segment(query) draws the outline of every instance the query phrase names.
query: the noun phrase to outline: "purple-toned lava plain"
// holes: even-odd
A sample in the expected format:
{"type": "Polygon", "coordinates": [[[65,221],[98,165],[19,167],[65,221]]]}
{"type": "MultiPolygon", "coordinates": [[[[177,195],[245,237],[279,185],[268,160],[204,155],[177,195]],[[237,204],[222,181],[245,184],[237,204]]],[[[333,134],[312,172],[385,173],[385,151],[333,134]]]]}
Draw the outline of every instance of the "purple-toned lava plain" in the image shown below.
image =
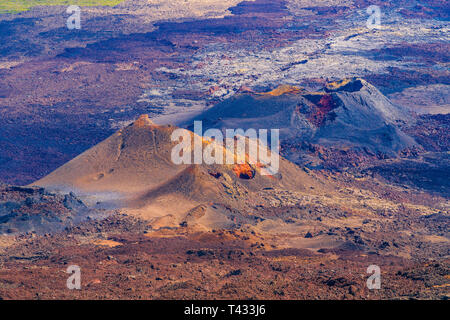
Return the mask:
{"type": "MultiPolygon", "coordinates": [[[[449,231],[449,157],[450,89],[448,25],[450,2],[440,0],[394,1],[342,0],[168,1],[126,0],[114,7],[81,7],[81,30],[67,30],[65,6],[43,6],[15,14],[0,14],[0,299],[449,299],[449,231]],[[302,119],[302,127],[318,134],[316,139],[303,137],[298,133],[281,141],[281,155],[296,164],[283,165],[284,174],[263,181],[250,166],[245,179],[234,170],[205,167],[179,173],[159,190],[148,192],[145,205],[154,205],[153,198],[173,204],[164,215],[149,218],[143,207],[114,208],[93,203],[76,192],[59,193],[39,187],[17,187],[31,184],[53,172],[45,182],[59,179],[56,169],[94,146],[99,166],[110,161],[102,140],[109,138],[113,149],[133,160],[128,163],[143,165],[134,171],[160,173],[164,167],[161,150],[170,150],[165,141],[166,124],[189,126],[186,121],[202,116],[209,127],[222,127],[235,117],[252,124],[279,118],[271,112],[278,107],[288,119],[302,119]],[[367,126],[380,122],[383,129],[368,143],[358,129],[365,129],[364,116],[347,116],[341,110],[363,110],[365,106],[399,108],[404,118],[381,114],[366,118],[367,126]],[[146,130],[157,136],[161,163],[139,163],[131,151],[149,147],[140,130],[146,130]],[[74,264],[82,268],[82,290],[67,290],[65,269],[74,264]],[[366,288],[367,266],[375,264],[381,267],[382,287],[379,291],[366,288]],[[379,5],[382,13],[380,29],[367,29],[368,6],[379,5]],[[284,185],[290,174],[304,178],[300,188],[284,185]],[[194,207],[178,218],[176,204],[186,201],[194,207]],[[353,123],[356,128],[335,136],[342,122],[353,123]],[[205,201],[200,194],[218,191],[205,201]],[[345,97],[361,102],[356,107],[345,97]]],[[[79,172],[86,184],[114,181],[121,168],[96,169],[91,173],[79,172]]],[[[144,178],[131,174],[128,180],[141,183],[144,178]]],[[[72,175],[70,165],[61,171],[72,175]]]]}

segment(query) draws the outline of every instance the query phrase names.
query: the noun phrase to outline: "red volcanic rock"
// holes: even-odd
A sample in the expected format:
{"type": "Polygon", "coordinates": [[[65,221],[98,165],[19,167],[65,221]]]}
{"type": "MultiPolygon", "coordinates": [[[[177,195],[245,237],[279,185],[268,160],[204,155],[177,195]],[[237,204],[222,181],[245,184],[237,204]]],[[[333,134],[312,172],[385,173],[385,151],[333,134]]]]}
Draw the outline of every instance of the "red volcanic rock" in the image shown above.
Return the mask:
{"type": "Polygon", "coordinates": [[[254,177],[255,173],[255,171],[249,164],[245,163],[246,164],[236,164],[233,168],[233,170],[237,177],[241,178],[242,179],[251,179],[254,177]]]}
{"type": "Polygon", "coordinates": [[[335,102],[333,101],[333,97],[329,94],[324,94],[315,106],[315,107],[309,115],[307,115],[307,119],[316,126],[318,127],[323,125],[329,112],[333,110],[336,106],[335,102]]]}
{"type": "Polygon", "coordinates": [[[212,86],[208,91],[208,92],[211,96],[213,94],[221,88],[218,86],[212,86]]]}

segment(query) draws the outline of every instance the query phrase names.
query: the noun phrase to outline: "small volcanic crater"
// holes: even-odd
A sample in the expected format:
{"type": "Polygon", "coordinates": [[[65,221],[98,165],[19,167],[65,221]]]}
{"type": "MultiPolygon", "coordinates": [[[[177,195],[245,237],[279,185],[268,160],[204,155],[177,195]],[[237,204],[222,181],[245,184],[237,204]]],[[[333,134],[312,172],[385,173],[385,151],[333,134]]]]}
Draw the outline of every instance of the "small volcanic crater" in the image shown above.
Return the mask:
{"type": "Polygon", "coordinates": [[[324,94],[322,95],[306,95],[305,97],[309,100],[314,103],[314,106],[310,109],[306,115],[307,119],[317,127],[322,126],[326,120],[331,120],[331,121],[335,119],[335,114],[330,112],[337,107],[337,105],[331,94],[324,94]]]}

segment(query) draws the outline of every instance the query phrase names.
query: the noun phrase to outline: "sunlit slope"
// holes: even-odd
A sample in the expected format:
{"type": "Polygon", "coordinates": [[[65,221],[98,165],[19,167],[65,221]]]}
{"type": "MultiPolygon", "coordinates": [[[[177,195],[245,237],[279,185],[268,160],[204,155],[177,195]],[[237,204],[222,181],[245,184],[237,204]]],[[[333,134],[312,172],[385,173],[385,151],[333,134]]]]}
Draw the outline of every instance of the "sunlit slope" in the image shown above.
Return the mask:
{"type": "Polygon", "coordinates": [[[124,1],[122,0],[2,0],[0,3],[0,13],[15,13],[28,10],[33,7],[38,6],[66,5],[68,6],[72,5],[87,6],[114,6],[124,1]]]}
{"type": "MultiPolygon", "coordinates": [[[[120,130],[108,138],[33,184],[53,191],[72,192],[80,195],[81,199],[90,205],[99,205],[103,207],[124,209],[128,213],[147,219],[165,219],[157,221],[158,226],[166,226],[179,225],[199,210],[207,221],[203,221],[202,226],[213,224],[216,228],[234,222],[232,217],[239,216],[257,206],[268,206],[281,189],[284,196],[300,192],[311,194],[323,190],[330,191],[334,188],[330,183],[308,173],[297,166],[280,157],[278,171],[270,175],[265,174],[265,164],[250,162],[249,154],[232,151],[217,143],[217,152],[233,156],[235,160],[244,159],[244,163],[216,164],[175,164],[172,160],[172,151],[179,141],[172,141],[172,134],[177,128],[173,126],[160,126],[153,123],[146,114],[130,125],[120,130]]],[[[202,149],[214,143],[202,138],[202,149]]],[[[189,136],[194,137],[194,133],[186,131],[189,136]]],[[[262,146],[262,153],[269,153],[262,146]]],[[[188,149],[191,158],[193,150],[188,149]]]]}

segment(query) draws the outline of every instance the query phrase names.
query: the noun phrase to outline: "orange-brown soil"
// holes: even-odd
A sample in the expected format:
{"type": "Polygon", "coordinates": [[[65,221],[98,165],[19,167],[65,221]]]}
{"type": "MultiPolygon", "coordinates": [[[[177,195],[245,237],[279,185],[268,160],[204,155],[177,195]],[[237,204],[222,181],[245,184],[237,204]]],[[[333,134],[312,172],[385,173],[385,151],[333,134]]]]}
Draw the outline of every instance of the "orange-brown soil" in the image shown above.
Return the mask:
{"type": "Polygon", "coordinates": [[[215,231],[204,233],[192,232],[187,228],[182,233],[172,231],[148,232],[145,222],[129,217],[119,215],[100,222],[85,224],[57,235],[19,237],[14,244],[0,251],[0,299],[7,299],[412,299],[439,299],[448,298],[449,260],[414,262],[403,258],[371,252],[367,253],[346,249],[316,252],[303,249],[285,249],[273,248],[264,236],[240,231],[215,231]],[[381,290],[369,290],[366,286],[367,275],[366,270],[371,263],[381,267],[382,286],[381,290]],[[69,275],[65,272],[69,265],[77,265],[81,268],[82,290],[68,290],[65,284],[69,275]]]}

